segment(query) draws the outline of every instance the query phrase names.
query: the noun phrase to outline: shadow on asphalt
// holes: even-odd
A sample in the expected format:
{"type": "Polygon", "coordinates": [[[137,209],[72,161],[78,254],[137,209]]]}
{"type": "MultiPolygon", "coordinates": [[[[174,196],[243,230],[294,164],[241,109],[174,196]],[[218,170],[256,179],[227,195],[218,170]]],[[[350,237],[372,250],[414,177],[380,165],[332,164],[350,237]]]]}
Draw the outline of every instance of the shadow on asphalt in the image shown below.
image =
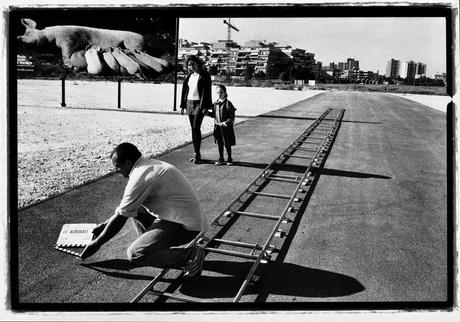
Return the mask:
{"type": "MultiPolygon", "coordinates": [[[[274,295],[298,297],[337,297],[350,295],[363,291],[365,288],[360,282],[353,278],[348,276],[332,272],[304,267],[289,263],[284,263],[270,262],[264,271],[260,281],[253,287],[247,289],[245,294],[258,294],[258,299],[263,296],[265,303],[266,294],[274,295]]],[[[216,298],[228,298],[235,297],[242,283],[242,279],[250,269],[253,264],[252,262],[242,262],[220,261],[212,260],[214,261],[206,261],[204,265],[204,275],[195,281],[183,284],[180,288],[181,293],[185,295],[203,299],[216,298]],[[206,271],[216,272],[225,276],[207,276],[206,271]]]]}
{"type": "Polygon", "coordinates": [[[357,172],[341,170],[331,169],[326,168],[322,168],[318,170],[319,174],[323,175],[334,176],[352,177],[355,178],[369,178],[388,179],[392,179],[391,177],[382,175],[366,173],[357,172]]]}
{"type": "MultiPolygon", "coordinates": [[[[297,117],[289,116],[277,115],[266,114],[262,115],[255,116],[258,118],[271,118],[288,119],[305,120],[309,120],[314,121],[318,118],[306,117],[297,117]]],[[[343,121],[340,122],[347,123],[352,123],[371,124],[382,124],[381,122],[363,121],[341,120],[343,121]]]]}
{"type": "MultiPolygon", "coordinates": [[[[254,168],[264,169],[270,164],[264,163],[255,163],[240,161],[233,161],[233,165],[231,166],[249,167],[254,168]]],[[[218,160],[205,159],[201,159],[200,163],[203,164],[216,164],[214,163],[218,160]]]]}
{"type": "MultiPolygon", "coordinates": [[[[277,252],[276,259],[263,267],[262,280],[255,285],[246,289],[246,294],[253,294],[257,295],[256,302],[262,303],[267,301],[268,296],[285,296],[294,297],[289,301],[296,301],[295,297],[312,298],[341,297],[361,292],[366,289],[359,281],[352,277],[328,271],[310,268],[283,262],[286,256],[293,239],[299,227],[300,220],[314,191],[319,178],[322,174],[334,176],[346,176],[360,178],[368,178],[391,179],[391,177],[375,174],[323,168],[335,140],[335,136],[319,168],[312,169],[316,174],[309,190],[292,221],[291,226],[280,248],[277,252]]],[[[166,291],[172,292],[179,289],[182,294],[196,298],[209,299],[225,299],[235,297],[247,274],[251,269],[253,262],[238,262],[209,260],[204,263],[204,274],[198,280],[182,284],[177,281],[172,282],[166,291]],[[206,274],[206,271],[219,273],[213,276],[206,274]]],[[[150,280],[152,276],[139,275],[129,271],[136,267],[126,259],[115,259],[105,261],[79,265],[99,271],[107,275],[130,279],[141,279],[150,280]]],[[[305,172],[306,167],[293,164],[277,164],[276,170],[287,170],[301,173],[305,172]]],[[[264,169],[269,165],[265,163],[235,162],[234,166],[252,167],[264,169]]],[[[203,159],[200,163],[207,164],[214,164],[215,160],[203,159]]],[[[226,230],[223,226],[221,230],[215,237],[217,238],[225,234],[226,230]]],[[[248,200],[241,206],[243,211],[248,200]]],[[[231,220],[227,223],[231,227],[231,220]]],[[[158,301],[165,301],[159,297],[158,301]]]]}
{"type": "Polygon", "coordinates": [[[346,120],[342,120],[343,123],[353,123],[368,124],[383,124],[380,122],[364,121],[356,121],[346,120]]]}
{"type": "Polygon", "coordinates": [[[288,119],[305,120],[310,120],[314,121],[318,118],[306,117],[297,117],[289,116],[277,115],[273,115],[267,114],[269,115],[263,114],[265,115],[259,115],[255,117],[260,118],[271,118],[288,119]]]}
{"type": "Polygon", "coordinates": [[[139,267],[125,259],[110,259],[112,260],[99,261],[101,262],[84,263],[78,264],[81,266],[87,268],[92,269],[101,273],[105,275],[120,278],[135,280],[144,280],[148,281],[151,280],[153,275],[142,275],[128,272],[139,267]]]}

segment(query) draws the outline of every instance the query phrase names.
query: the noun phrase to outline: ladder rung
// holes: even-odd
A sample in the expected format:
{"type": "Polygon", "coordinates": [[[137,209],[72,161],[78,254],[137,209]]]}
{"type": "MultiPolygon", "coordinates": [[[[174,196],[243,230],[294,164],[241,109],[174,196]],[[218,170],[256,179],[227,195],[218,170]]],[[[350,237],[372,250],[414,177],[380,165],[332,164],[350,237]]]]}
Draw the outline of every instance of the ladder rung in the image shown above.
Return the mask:
{"type": "Polygon", "coordinates": [[[277,216],[263,214],[255,213],[248,212],[236,211],[235,214],[243,215],[244,216],[260,218],[267,219],[277,220],[281,217],[277,216]]]}
{"type": "Polygon", "coordinates": [[[251,193],[254,194],[261,196],[277,198],[285,199],[289,199],[293,196],[288,195],[276,194],[272,193],[254,192],[251,193]]]}
{"type": "Polygon", "coordinates": [[[316,148],[312,148],[300,147],[295,147],[296,150],[307,151],[316,152],[317,150],[316,148]]]}
{"type": "MultiPolygon", "coordinates": [[[[230,216],[235,215],[234,220],[237,221],[238,215],[273,220],[277,221],[270,235],[263,245],[258,245],[255,240],[247,242],[217,238],[205,237],[201,232],[190,244],[203,243],[202,247],[206,252],[224,256],[232,256],[254,261],[236,296],[233,298],[233,302],[239,302],[247,287],[252,282],[257,280],[255,272],[260,264],[270,261],[270,255],[275,250],[275,246],[271,245],[273,238],[278,237],[282,238],[290,235],[289,228],[285,231],[280,228],[282,223],[292,223],[300,210],[303,204],[309,197],[308,192],[314,188],[313,184],[319,175],[316,171],[325,161],[326,152],[330,151],[343,115],[343,109],[337,113],[333,113],[334,109],[328,107],[302,134],[293,141],[281,155],[274,159],[272,163],[228,205],[224,213],[219,215],[213,222],[217,222],[223,216],[230,216]],[[276,215],[241,211],[234,211],[229,209],[248,209],[255,196],[262,196],[285,199],[289,200],[286,209],[276,215]],[[267,180],[281,181],[298,184],[292,195],[280,194],[275,189],[265,190],[265,184],[271,183],[267,180]],[[293,163],[289,157],[309,159],[312,161],[293,163]],[[247,202],[246,208],[232,208],[236,206],[247,202]],[[251,198],[244,200],[247,194],[252,194],[251,198]],[[263,185],[258,183],[266,179],[263,185]],[[299,163],[308,163],[303,166],[299,163]]],[[[204,302],[203,298],[197,297],[183,296],[181,292],[169,290],[159,291],[153,290],[155,285],[166,273],[169,269],[165,269],[150,282],[133,301],[136,302],[148,292],[174,300],[186,302],[204,302]]],[[[228,228],[222,228],[214,237],[223,237],[221,233],[225,234],[228,228]]],[[[277,190],[284,193],[290,193],[290,191],[277,190]]]]}
{"type": "Polygon", "coordinates": [[[286,179],[299,180],[302,178],[298,176],[290,176],[275,174],[270,174],[270,177],[282,178],[286,179]]]}
{"type": "Polygon", "coordinates": [[[239,252],[228,250],[221,249],[208,247],[205,247],[204,249],[209,252],[215,253],[232,256],[245,258],[252,259],[257,259],[258,257],[257,255],[253,255],[246,253],[239,252]]]}
{"type": "Polygon", "coordinates": [[[154,286],[169,270],[168,268],[165,268],[156,276],[154,278],[131,302],[132,303],[136,303],[147,293],[151,290],[154,286]]]}
{"type": "Polygon", "coordinates": [[[309,136],[305,139],[309,139],[322,140],[326,139],[326,136],[319,137],[313,136],[309,136]]]}
{"type": "Polygon", "coordinates": [[[266,177],[266,179],[274,181],[284,182],[293,183],[298,183],[302,180],[298,180],[286,179],[280,178],[266,177]]]}
{"type": "Polygon", "coordinates": [[[161,291],[153,290],[151,292],[155,294],[155,295],[162,296],[177,300],[185,302],[193,302],[191,303],[198,302],[205,302],[203,301],[198,299],[183,295],[177,295],[170,293],[165,292],[161,291]]]}
{"type": "Polygon", "coordinates": [[[227,240],[221,239],[216,239],[214,238],[210,240],[213,241],[215,241],[220,243],[234,246],[245,247],[247,248],[261,250],[262,248],[261,246],[257,244],[253,244],[236,241],[227,240]]]}
{"type": "Polygon", "coordinates": [[[313,159],[313,157],[311,156],[297,156],[293,154],[290,154],[287,156],[295,158],[308,159],[313,159]]]}

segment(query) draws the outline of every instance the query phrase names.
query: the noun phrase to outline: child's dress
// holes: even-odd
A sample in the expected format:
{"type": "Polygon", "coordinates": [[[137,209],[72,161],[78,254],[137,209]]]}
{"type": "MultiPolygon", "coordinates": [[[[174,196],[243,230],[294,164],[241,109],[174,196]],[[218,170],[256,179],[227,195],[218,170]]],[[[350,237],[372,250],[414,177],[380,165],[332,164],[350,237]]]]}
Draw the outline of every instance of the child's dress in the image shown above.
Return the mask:
{"type": "Polygon", "coordinates": [[[212,111],[208,115],[214,118],[214,133],[215,143],[219,143],[222,142],[224,146],[234,146],[236,143],[235,135],[233,127],[235,116],[235,108],[229,100],[225,99],[223,100],[219,100],[214,103],[212,107],[212,111]],[[226,123],[226,126],[221,126],[220,123],[226,123]]]}

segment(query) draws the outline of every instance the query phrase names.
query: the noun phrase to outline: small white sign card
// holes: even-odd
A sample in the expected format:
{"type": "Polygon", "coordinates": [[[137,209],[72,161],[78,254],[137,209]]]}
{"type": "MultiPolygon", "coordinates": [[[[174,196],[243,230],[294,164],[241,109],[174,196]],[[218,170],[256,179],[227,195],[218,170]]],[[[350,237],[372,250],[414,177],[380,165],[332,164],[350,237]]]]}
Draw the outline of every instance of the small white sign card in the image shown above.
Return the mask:
{"type": "Polygon", "coordinates": [[[64,248],[69,248],[84,247],[92,240],[93,234],[93,229],[98,225],[93,223],[80,223],[78,224],[64,224],[61,231],[55,246],[55,250],[56,249],[75,256],[79,256],[81,255],[71,250],[66,249],[64,248]]]}

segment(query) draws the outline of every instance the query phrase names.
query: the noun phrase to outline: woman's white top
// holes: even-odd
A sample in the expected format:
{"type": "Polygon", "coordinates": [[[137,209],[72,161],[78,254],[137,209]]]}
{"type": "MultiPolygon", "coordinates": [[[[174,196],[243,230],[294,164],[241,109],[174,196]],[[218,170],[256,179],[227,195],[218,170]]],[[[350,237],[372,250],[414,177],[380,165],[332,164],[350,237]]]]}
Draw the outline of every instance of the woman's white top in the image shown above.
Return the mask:
{"type": "Polygon", "coordinates": [[[187,99],[190,100],[200,100],[200,98],[197,85],[200,74],[199,76],[199,73],[192,73],[189,79],[188,84],[189,90],[187,99]]]}

